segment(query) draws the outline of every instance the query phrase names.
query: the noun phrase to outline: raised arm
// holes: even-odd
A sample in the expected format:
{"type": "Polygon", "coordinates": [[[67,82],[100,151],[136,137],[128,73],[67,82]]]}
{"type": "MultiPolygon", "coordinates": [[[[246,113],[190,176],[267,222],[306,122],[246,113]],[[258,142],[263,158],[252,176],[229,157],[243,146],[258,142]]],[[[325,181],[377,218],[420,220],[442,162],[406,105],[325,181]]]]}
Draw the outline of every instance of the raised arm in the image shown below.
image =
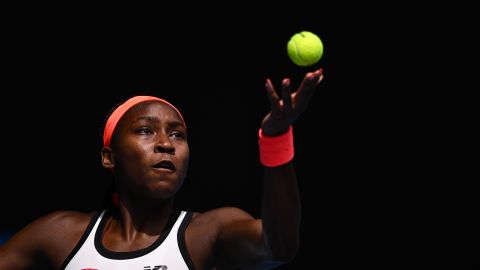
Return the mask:
{"type": "MultiPolygon", "coordinates": [[[[301,207],[297,184],[297,180],[292,160],[277,166],[264,164],[263,183],[262,216],[262,226],[265,237],[268,250],[272,259],[277,261],[287,261],[293,259],[299,246],[299,230],[301,215],[301,207]]],[[[266,86],[271,102],[271,111],[264,119],[262,123],[261,129],[264,136],[277,137],[288,132],[293,132],[290,128],[296,120],[307,107],[310,100],[314,93],[317,86],[323,78],[322,69],[306,74],[298,90],[292,93],[289,79],[282,80],[281,100],[278,96],[270,80],[267,81],[266,86]]],[[[266,155],[273,154],[267,152],[266,155]]]]}
{"type": "Polygon", "coordinates": [[[264,166],[261,219],[254,219],[246,213],[231,210],[220,230],[220,238],[225,255],[229,260],[242,265],[250,265],[257,269],[267,269],[289,261],[295,257],[299,247],[299,232],[301,216],[301,206],[297,183],[297,179],[292,161],[293,155],[293,144],[285,149],[284,143],[293,143],[292,126],[296,120],[306,109],[317,87],[323,78],[322,68],[314,72],[310,72],[306,74],[298,90],[292,92],[290,86],[290,80],[285,78],[282,82],[280,98],[271,82],[268,79],[265,86],[271,100],[271,110],[264,118],[262,122],[259,144],[260,144],[261,160],[264,166]],[[262,147],[267,148],[262,153],[262,147]]]}

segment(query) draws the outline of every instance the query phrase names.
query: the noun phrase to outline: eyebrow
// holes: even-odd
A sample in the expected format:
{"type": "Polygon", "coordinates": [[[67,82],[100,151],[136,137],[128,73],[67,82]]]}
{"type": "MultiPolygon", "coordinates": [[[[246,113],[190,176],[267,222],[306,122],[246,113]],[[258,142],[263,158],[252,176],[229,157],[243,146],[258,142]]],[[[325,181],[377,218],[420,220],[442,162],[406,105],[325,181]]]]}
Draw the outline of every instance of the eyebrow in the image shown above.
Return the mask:
{"type": "MultiPolygon", "coordinates": [[[[146,120],[146,121],[159,123],[161,122],[159,118],[158,117],[150,116],[140,116],[131,124],[133,124],[139,121],[146,120]]],[[[173,127],[182,126],[180,127],[185,127],[185,125],[183,122],[177,121],[169,121],[167,124],[168,126],[173,127]]]]}

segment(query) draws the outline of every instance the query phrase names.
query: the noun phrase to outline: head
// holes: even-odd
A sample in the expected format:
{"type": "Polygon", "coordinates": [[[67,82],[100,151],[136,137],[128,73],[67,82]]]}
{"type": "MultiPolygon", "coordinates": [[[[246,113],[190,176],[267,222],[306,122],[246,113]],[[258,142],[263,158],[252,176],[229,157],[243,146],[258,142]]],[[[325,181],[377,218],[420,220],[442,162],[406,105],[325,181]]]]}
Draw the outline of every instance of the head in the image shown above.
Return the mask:
{"type": "Polygon", "coordinates": [[[185,122],[179,111],[172,105],[166,101],[155,97],[145,96],[137,96],[128,100],[117,108],[111,115],[107,121],[104,132],[104,144],[101,153],[103,167],[111,170],[115,177],[115,185],[118,192],[126,197],[151,200],[165,200],[173,197],[182,185],[187,172],[189,153],[185,122]]]}

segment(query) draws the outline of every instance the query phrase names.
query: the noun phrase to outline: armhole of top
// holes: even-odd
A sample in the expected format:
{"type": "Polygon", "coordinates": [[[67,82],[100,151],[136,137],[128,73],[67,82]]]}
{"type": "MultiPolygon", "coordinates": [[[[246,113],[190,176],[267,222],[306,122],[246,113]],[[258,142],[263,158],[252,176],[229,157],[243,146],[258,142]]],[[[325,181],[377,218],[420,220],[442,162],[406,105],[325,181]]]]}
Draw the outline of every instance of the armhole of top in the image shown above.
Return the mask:
{"type": "Polygon", "coordinates": [[[177,237],[180,251],[185,262],[190,270],[194,270],[196,269],[190,256],[187,249],[185,239],[185,233],[186,229],[192,218],[193,214],[193,212],[187,212],[179,228],[177,237]]]}
{"type": "Polygon", "coordinates": [[[101,215],[102,211],[97,211],[93,216],[90,221],[85,231],[80,239],[77,243],[75,247],[66,258],[60,268],[61,269],[65,269],[68,264],[79,250],[84,243],[88,237],[94,226],[99,216],[101,215]]]}

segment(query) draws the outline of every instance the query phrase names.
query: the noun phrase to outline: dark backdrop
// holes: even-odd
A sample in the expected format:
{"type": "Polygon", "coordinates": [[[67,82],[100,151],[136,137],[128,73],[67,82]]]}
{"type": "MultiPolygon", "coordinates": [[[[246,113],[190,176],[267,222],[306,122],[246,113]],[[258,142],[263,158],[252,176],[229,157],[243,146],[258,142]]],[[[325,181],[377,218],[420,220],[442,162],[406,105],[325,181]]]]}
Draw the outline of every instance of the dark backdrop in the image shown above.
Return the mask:
{"type": "Polygon", "coordinates": [[[388,269],[397,263],[393,257],[398,236],[393,230],[392,202],[388,192],[393,178],[385,161],[391,156],[391,135],[396,126],[390,116],[395,106],[394,96],[384,89],[384,41],[382,19],[373,8],[365,5],[319,4],[279,4],[265,8],[232,4],[211,5],[184,3],[183,7],[163,6],[119,6],[89,8],[78,6],[59,6],[43,7],[18,17],[11,57],[15,84],[6,91],[14,98],[4,98],[5,105],[14,105],[4,121],[5,146],[3,166],[5,173],[1,186],[1,211],[0,230],[14,232],[36,218],[56,210],[90,211],[97,208],[103,197],[111,176],[100,165],[101,134],[104,118],[112,106],[130,96],[140,94],[157,95],[170,101],[182,111],[188,127],[191,152],[189,175],[176,200],[186,210],[203,211],[216,207],[233,206],[242,208],[259,217],[261,190],[261,167],[258,161],[257,132],[261,120],[269,109],[269,101],[263,85],[268,77],[278,86],[283,78],[290,77],[294,86],[298,85],[305,73],[323,66],[325,79],[314,96],[308,109],[295,124],[295,163],[298,175],[303,209],[301,249],[296,259],[280,269],[320,268],[327,269],[344,269],[348,267],[367,267],[371,269],[388,269]],[[326,49],[320,62],[309,68],[296,66],[287,58],[286,45],[291,35],[302,30],[309,30],[319,35],[326,49]]]}

